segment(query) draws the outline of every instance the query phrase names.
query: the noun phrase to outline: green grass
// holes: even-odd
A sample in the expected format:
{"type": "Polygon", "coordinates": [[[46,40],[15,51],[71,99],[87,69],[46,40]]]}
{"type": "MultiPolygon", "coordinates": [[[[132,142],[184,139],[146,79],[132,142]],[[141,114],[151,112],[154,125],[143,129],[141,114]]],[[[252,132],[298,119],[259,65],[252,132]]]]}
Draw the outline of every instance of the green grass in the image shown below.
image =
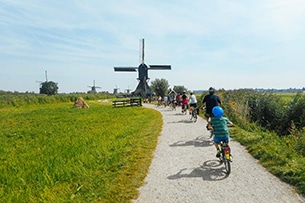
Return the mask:
{"type": "Polygon", "coordinates": [[[304,148],[305,140],[304,135],[297,137],[280,137],[274,133],[260,131],[258,130],[252,132],[243,130],[237,127],[231,130],[231,135],[233,139],[239,142],[246,147],[251,154],[269,171],[278,177],[282,180],[290,184],[295,187],[300,194],[305,195],[305,159],[304,155],[299,153],[298,147],[303,146],[304,148]]]}
{"type": "Polygon", "coordinates": [[[0,141],[1,145],[0,152],[0,202],[126,202],[137,197],[138,193],[137,189],[141,186],[147,173],[162,125],[162,117],[158,112],[140,107],[128,108],[113,108],[108,104],[89,101],[90,109],[72,109],[73,103],[61,103],[38,105],[29,105],[16,108],[12,107],[0,109],[0,141]]]}

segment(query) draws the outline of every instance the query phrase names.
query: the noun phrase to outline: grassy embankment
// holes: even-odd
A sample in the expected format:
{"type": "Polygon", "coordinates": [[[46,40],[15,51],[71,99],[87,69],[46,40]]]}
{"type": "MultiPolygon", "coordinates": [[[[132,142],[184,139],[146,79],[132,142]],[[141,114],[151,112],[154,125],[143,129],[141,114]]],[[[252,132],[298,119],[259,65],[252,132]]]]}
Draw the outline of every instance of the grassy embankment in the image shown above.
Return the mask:
{"type": "Polygon", "coordinates": [[[231,92],[220,92],[219,94],[224,102],[226,115],[234,122],[236,127],[231,130],[231,137],[245,146],[252,155],[269,171],[284,181],[295,187],[298,193],[305,195],[305,127],[303,127],[305,112],[305,95],[287,94],[278,95],[260,94],[244,91],[235,91],[231,92]],[[257,121],[255,122],[249,120],[249,116],[258,114],[257,121]],[[280,128],[284,132],[288,130],[289,134],[281,135],[276,133],[280,128]],[[256,102],[254,108],[251,109],[256,112],[251,112],[250,103],[254,100],[256,102]],[[275,130],[267,130],[272,127],[275,130]]]}
{"type": "Polygon", "coordinates": [[[1,162],[0,169],[0,202],[125,202],[137,197],[138,193],[137,189],[141,186],[147,173],[162,125],[162,118],[160,114],[152,110],[140,107],[130,108],[112,108],[111,103],[102,103],[94,101],[86,101],[90,105],[90,109],[74,109],[72,102],[26,105],[22,106],[15,103],[14,107],[7,106],[0,108],[0,158],[1,162]]]}

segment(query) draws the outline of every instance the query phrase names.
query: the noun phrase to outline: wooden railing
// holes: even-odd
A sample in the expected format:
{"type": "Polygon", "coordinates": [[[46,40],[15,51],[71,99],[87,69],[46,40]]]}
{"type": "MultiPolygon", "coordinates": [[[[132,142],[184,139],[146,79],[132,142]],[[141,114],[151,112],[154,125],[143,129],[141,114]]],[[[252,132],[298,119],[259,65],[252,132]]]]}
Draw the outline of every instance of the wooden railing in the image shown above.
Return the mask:
{"type": "Polygon", "coordinates": [[[138,106],[142,106],[142,99],[140,98],[132,98],[128,99],[116,100],[112,101],[113,108],[114,107],[123,107],[138,106]]]}

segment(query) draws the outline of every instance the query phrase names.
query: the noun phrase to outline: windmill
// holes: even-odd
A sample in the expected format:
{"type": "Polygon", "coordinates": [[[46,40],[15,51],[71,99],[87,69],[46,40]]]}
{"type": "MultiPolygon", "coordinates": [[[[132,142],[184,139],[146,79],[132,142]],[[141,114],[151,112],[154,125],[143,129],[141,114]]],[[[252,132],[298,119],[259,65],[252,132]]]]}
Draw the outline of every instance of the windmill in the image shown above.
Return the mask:
{"type": "Polygon", "coordinates": [[[116,87],[118,86],[116,85],[113,91],[113,94],[118,94],[120,89],[121,88],[116,87]]]}
{"type": "Polygon", "coordinates": [[[40,83],[40,87],[41,87],[43,83],[47,83],[48,82],[47,71],[45,71],[45,75],[46,81],[45,82],[39,81],[35,81],[38,83],[40,83]]]}
{"type": "Polygon", "coordinates": [[[127,89],[125,89],[125,92],[128,94],[130,94],[130,90],[131,90],[129,87],[129,85],[127,89]]]}
{"type": "Polygon", "coordinates": [[[147,82],[150,78],[148,76],[148,70],[171,70],[171,65],[148,65],[144,63],[144,39],[141,40],[142,44],[142,48],[141,63],[138,67],[114,67],[114,71],[119,72],[136,72],[137,69],[138,73],[138,78],[139,83],[136,88],[134,92],[132,92],[132,95],[137,96],[141,96],[144,98],[151,96],[152,93],[147,83],[147,82]]]}
{"type": "Polygon", "coordinates": [[[98,88],[102,88],[101,87],[95,86],[95,80],[93,80],[93,86],[87,86],[91,88],[91,91],[88,91],[88,93],[97,93],[96,89],[98,88]]]}

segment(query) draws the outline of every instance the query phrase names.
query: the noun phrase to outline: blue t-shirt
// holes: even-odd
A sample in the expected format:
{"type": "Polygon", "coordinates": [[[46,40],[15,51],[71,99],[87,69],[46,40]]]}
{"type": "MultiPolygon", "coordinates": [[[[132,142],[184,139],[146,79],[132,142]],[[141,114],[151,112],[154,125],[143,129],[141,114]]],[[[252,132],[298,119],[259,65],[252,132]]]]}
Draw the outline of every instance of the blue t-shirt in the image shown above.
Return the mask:
{"type": "Polygon", "coordinates": [[[210,123],[210,125],[212,125],[214,132],[214,137],[225,138],[225,137],[229,137],[230,134],[229,133],[228,124],[232,122],[227,118],[225,117],[218,118],[214,117],[212,117],[210,123]]]}

